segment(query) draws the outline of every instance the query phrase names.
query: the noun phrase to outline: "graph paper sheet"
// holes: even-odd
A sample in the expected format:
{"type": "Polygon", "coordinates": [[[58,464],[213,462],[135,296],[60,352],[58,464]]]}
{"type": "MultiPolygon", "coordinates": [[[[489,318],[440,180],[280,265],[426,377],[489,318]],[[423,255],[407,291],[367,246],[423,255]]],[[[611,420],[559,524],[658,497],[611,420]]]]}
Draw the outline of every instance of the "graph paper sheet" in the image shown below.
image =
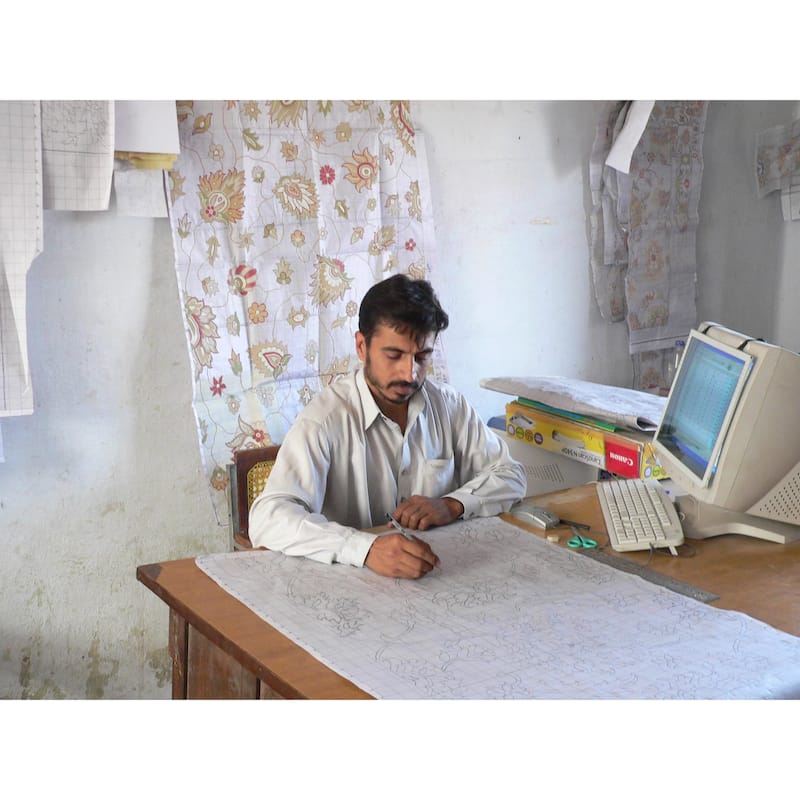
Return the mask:
{"type": "Polygon", "coordinates": [[[43,169],[43,199],[45,209],[85,211],[109,209],[114,161],[114,101],[41,101],[43,169]]]}
{"type": "Polygon", "coordinates": [[[465,520],[425,534],[443,565],[419,581],[385,579],[365,568],[323,564],[266,551],[205,555],[197,559],[198,566],[229,593],[328,666],[377,698],[422,699],[762,698],[800,696],[800,640],[740,613],[717,609],[552,544],[496,518],[465,520]]]}
{"type": "Polygon", "coordinates": [[[1,101],[0,106],[0,181],[5,189],[0,195],[0,417],[33,413],[33,397],[28,364],[26,310],[26,276],[31,263],[43,248],[42,197],[41,122],[39,103],[32,101],[1,101]]]}

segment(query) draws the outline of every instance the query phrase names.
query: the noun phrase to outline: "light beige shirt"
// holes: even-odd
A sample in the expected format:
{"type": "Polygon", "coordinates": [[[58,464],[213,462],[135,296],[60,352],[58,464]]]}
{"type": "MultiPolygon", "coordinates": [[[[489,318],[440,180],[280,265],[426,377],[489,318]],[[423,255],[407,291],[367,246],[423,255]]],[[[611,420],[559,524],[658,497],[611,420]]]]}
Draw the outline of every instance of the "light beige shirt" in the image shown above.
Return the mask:
{"type": "Polygon", "coordinates": [[[362,530],[386,523],[385,513],[392,512],[402,500],[413,495],[455,498],[464,505],[464,518],[501,514],[526,493],[526,480],[522,466],[511,458],[506,444],[484,423],[467,401],[452,387],[427,380],[409,402],[406,432],[380,412],[360,369],[326,388],[304,409],[286,435],[265,489],[250,508],[249,535],[254,545],[328,563],[336,562],[362,566],[376,535],[362,530]]]}

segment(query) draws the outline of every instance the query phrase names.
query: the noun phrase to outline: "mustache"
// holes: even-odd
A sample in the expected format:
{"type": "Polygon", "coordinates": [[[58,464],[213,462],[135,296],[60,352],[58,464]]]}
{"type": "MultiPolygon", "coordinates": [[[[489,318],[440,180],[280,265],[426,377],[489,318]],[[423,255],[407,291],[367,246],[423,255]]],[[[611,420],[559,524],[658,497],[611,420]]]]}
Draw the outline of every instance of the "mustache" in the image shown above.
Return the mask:
{"type": "Polygon", "coordinates": [[[420,384],[418,382],[392,381],[387,386],[387,388],[396,387],[415,389],[416,390],[420,388],[420,384]]]}

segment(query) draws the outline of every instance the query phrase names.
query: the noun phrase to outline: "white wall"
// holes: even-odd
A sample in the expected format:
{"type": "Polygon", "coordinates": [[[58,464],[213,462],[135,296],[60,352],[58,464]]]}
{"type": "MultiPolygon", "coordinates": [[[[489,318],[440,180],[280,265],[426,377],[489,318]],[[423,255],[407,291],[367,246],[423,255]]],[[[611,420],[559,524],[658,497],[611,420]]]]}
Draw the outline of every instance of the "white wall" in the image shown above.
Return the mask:
{"type": "Polygon", "coordinates": [[[215,524],[204,487],[190,403],[190,378],[167,221],[121,218],[110,212],[79,214],[46,212],[44,251],[35,261],[28,275],[29,356],[35,397],[34,415],[2,420],[6,462],[0,466],[0,586],[0,696],[15,698],[167,697],[170,667],[166,650],[167,608],[134,580],[137,565],[226,547],[226,532],[215,524]],[[159,335],[143,340],[141,333],[147,326],[159,335]]]}
{"type": "Polygon", "coordinates": [[[591,292],[587,239],[588,157],[603,104],[595,102],[424,102],[412,106],[415,123],[425,134],[432,184],[437,240],[434,280],[452,321],[444,339],[451,382],[467,394],[484,418],[501,413],[510,397],[478,387],[481,378],[505,375],[563,375],[629,386],[632,372],[625,325],[608,326],[601,318],[591,292]]]}
{"type": "MultiPolygon", "coordinates": [[[[44,253],[35,261],[28,278],[29,354],[34,384],[35,414],[1,421],[7,463],[0,465],[0,697],[156,698],[169,696],[166,607],[134,580],[136,565],[226,549],[228,533],[215,522],[202,475],[191,407],[190,376],[167,221],[123,218],[111,211],[91,214],[46,213],[44,253]],[[156,336],[142,340],[145,319],[156,336]]],[[[445,339],[451,381],[488,417],[502,411],[507,398],[477,387],[481,377],[505,374],[562,374],[628,386],[631,372],[625,326],[604,324],[592,300],[586,231],[588,157],[600,102],[424,102],[412,104],[412,113],[427,142],[438,244],[435,281],[452,321],[445,339]]],[[[794,313],[800,228],[782,222],[776,196],[757,200],[752,166],[755,131],[794,118],[795,103],[712,103],[708,118],[698,251],[700,316],[770,337],[774,332],[800,342],[800,323],[794,313]]]]}
{"type": "Polygon", "coordinates": [[[800,349],[800,323],[794,310],[797,296],[797,263],[800,250],[800,223],[783,222],[778,191],[759,199],[756,191],[755,164],[756,134],[761,130],[791,122],[798,114],[798,104],[794,102],[744,101],[720,101],[709,104],[704,151],[705,166],[700,207],[700,225],[698,231],[698,316],[794,349],[800,349]]]}

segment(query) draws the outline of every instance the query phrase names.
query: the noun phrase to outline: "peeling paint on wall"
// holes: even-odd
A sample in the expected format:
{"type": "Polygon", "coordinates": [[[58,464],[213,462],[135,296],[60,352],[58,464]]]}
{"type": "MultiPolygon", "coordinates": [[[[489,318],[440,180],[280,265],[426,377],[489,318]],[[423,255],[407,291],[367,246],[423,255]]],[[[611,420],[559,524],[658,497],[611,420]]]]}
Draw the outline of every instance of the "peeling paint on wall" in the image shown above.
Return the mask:
{"type": "Polygon", "coordinates": [[[123,513],[126,509],[126,503],[119,501],[106,504],[103,508],[100,509],[99,513],[102,518],[109,514],[114,513],[123,513]]]}
{"type": "Polygon", "coordinates": [[[36,414],[12,419],[13,435],[6,443],[7,464],[0,466],[0,523],[4,548],[0,566],[0,621],[0,696],[10,698],[167,698],[170,694],[169,663],[166,652],[167,628],[165,605],[135,580],[135,566],[226,548],[227,532],[219,528],[202,475],[199,450],[184,369],[186,350],[181,308],[175,282],[173,249],[168,220],[125,217],[105,212],[73,214],[54,213],[47,218],[44,249],[31,266],[28,299],[30,319],[47,320],[29,331],[29,354],[36,395],[36,414]],[[143,308],[155,335],[141,339],[143,308]],[[125,297],[124,304],[108,302],[111,296],[125,297]]]}
{"type": "Polygon", "coordinates": [[[147,664],[154,672],[158,687],[163,687],[171,683],[172,671],[172,661],[169,655],[168,647],[165,647],[147,652],[147,664]]]}
{"type": "Polygon", "coordinates": [[[66,695],[52,680],[46,679],[37,686],[33,686],[31,678],[32,674],[31,664],[32,659],[30,646],[22,649],[19,676],[19,682],[22,690],[21,695],[21,699],[64,699],[66,695]]]}
{"type": "Polygon", "coordinates": [[[98,699],[102,698],[110,679],[116,675],[119,669],[119,659],[102,658],[99,653],[99,640],[96,636],[92,643],[89,653],[90,666],[86,684],[86,697],[89,699],[98,699]],[[110,665],[110,671],[105,672],[101,669],[101,665],[110,665]]]}

